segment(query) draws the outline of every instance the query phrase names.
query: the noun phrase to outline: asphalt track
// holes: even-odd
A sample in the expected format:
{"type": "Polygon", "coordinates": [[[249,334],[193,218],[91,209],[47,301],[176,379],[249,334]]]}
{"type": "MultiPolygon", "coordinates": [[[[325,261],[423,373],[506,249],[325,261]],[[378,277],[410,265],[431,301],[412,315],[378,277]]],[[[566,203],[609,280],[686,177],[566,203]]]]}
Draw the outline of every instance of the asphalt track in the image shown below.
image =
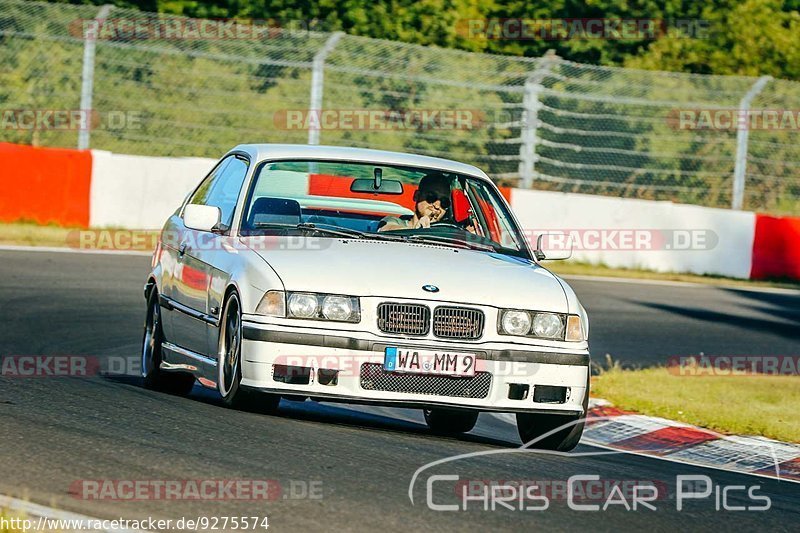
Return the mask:
{"type": "MultiPolygon", "coordinates": [[[[267,416],[224,409],[213,392],[196,387],[190,398],[181,398],[145,390],[136,376],[97,376],[86,378],[0,378],[0,493],[102,518],[129,517],[267,516],[275,531],[548,530],[587,528],[603,531],[637,529],[663,531],[680,529],[795,530],[800,519],[800,485],[599,450],[583,444],[570,456],[537,453],[513,454],[518,442],[514,427],[493,416],[482,415],[474,432],[458,439],[430,435],[417,411],[283,401],[279,415],[267,416]],[[651,481],[663,488],[655,509],[627,510],[619,504],[598,512],[572,510],[564,499],[553,496],[546,511],[485,509],[473,501],[466,512],[431,511],[426,503],[429,474],[460,475],[460,479],[564,481],[572,475],[596,474],[603,480],[651,481]],[[274,479],[284,490],[276,501],[120,501],[79,499],[69,493],[77,480],[274,479]],[[677,475],[707,475],[718,485],[760,486],[756,493],[770,497],[772,507],[765,512],[716,510],[715,497],[691,502],[679,513],[674,496],[677,475]],[[457,455],[493,450],[510,452],[461,459],[423,471],[413,488],[414,504],[408,499],[409,484],[415,471],[429,462],[457,455]],[[304,498],[304,485],[322,498],[304,498]]],[[[591,315],[591,348],[596,358],[607,353],[626,364],[650,365],[664,362],[669,356],[692,354],[797,354],[799,350],[800,294],[702,287],[578,280],[571,283],[591,315]]],[[[150,261],[141,256],[5,251],[0,252],[0,355],[89,355],[101,357],[138,357],[144,306],[141,287],[150,261]]],[[[434,503],[456,503],[452,482],[434,484],[434,503]]],[[[745,506],[762,504],[734,491],[727,504],[745,506]]]]}

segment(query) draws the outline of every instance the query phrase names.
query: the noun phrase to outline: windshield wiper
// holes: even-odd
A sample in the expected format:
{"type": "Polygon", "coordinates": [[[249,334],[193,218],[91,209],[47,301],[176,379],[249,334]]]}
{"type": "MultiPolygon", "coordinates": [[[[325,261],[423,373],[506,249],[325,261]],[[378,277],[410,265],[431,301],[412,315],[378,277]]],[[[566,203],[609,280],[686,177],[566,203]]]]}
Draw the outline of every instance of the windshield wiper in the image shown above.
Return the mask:
{"type": "Polygon", "coordinates": [[[368,234],[356,230],[352,230],[345,228],[335,228],[322,227],[312,223],[307,223],[289,224],[264,222],[254,224],[254,229],[294,229],[309,232],[323,233],[336,236],[350,238],[363,238],[368,237],[368,234]]]}
{"type": "Polygon", "coordinates": [[[338,226],[333,227],[321,226],[315,223],[284,224],[280,223],[269,223],[266,222],[253,224],[255,229],[293,229],[310,232],[317,232],[347,238],[374,239],[376,240],[397,241],[404,242],[408,237],[397,235],[389,235],[381,233],[371,233],[338,226]]]}
{"type": "Polygon", "coordinates": [[[441,244],[452,245],[467,249],[476,249],[486,251],[496,251],[495,247],[488,244],[434,235],[415,234],[407,237],[409,241],[424,242],[426,241],[441,244]]]}
{"type": "Polygon", "coordinates": [[[379,233],[364,232],[348,228],[323,226],[310,222],[294,224],[272,223],[264,222],[254,224],[254,229],[292,229],[314,233],[323,233],[345,238],[372,239],[399,242],[425,242],[455,246],[466,249],[476,249],[486,251],[496,251],[495,247],[484,243],[472,242],[434,235],[393,235],[389,232],[379,233]]]}

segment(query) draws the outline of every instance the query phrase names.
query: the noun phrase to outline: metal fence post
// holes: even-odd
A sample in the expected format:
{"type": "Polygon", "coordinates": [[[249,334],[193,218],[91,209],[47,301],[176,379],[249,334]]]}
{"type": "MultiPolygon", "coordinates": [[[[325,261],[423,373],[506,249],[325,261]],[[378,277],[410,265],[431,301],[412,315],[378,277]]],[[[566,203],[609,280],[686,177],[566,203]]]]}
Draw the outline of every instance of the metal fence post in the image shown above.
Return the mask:
{"type": "Polygon", "coordinates": [[[737,141],[732,196],[732,209],[741,210],[743,206],[749,137],[749,119],[748,114],[752,101],[763,89],[772,78],[771,76],[761,76],[754,84],[741,100],[739,106],[737,129],[737,141]]]}
{"type": "Polygon", "coordinates": [[[340,39],[344,36],[344,32],[334,32],[327,40],[325,44],[315,55],[313,61],[308,123],[309,123],[308,138],[308,144],[313,145],[318,145],[320,141],[320,132],[319,113],[322,108],[322,104],[324,85],[324,69],[326,57],[334,48],[340,39]]]}
{"type": "MultiPolygon", "coordinates": [[[[94,73],[95,53],[97,36],[88,28],[84,28],[84,43],[80,107],[81,113],[86,113],[86,124],[78,131],[78,149],[88,149],[90,145],[91,112],[92,108],[94,73]]],[[[95,19],[101,21],[106,19],[113,5],[108,4],[101,6],[95,19]]]]}
{"type": "Polygon", "coordinates": [[[538,111],[541,107],[539,95],[543,87],[542,83],[554,63],[559,59],[553,50],[548,50],[542,61],[527,79],[524,86],[523,107],[521,126],[521,138],[519,172],[521,188],[531,188],[533,184],[535,163],[538,159],[536,155],[538,111]]]}

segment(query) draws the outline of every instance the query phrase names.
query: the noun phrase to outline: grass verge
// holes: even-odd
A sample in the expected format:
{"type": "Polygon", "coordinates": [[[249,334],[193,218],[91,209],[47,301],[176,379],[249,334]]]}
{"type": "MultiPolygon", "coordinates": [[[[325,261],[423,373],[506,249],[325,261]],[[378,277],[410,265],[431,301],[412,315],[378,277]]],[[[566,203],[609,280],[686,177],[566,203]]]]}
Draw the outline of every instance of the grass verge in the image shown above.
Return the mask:
{"type": "Polygon", "coordinates": [[[18,222],[20,223],[6,223],[0,224],[0,245],[50,246],[67,246],[69,233],[76,228],[66,228],[53,225],[39,225],[31,223],[18,222]]]}
{"type": "Polygon", "coordinates": [[[797,415],[797,407],[800,403],[800,376],[789,375],[784,376],[751,375],[729,376],[682,376],[673,374],[664,367],[629,370],[614,366],[592,378],[592,395],[612,402],[615,406],[647,415],[661,417],[711,429],[720,433],[762,436],[786,442],[800,442],[800,419],[797,415]]]}

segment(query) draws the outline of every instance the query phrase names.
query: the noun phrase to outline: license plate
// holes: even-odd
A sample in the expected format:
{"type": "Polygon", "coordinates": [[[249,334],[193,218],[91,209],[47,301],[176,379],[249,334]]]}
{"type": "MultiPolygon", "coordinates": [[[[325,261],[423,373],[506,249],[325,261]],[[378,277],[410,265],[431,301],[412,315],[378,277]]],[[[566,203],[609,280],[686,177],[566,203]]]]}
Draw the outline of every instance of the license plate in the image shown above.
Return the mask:
{"type": "Polygon", "coordinates": [[[384,367],[385,371],[396,372],[471,377],[475,375],[476,358],[475,354],[465,353],[457,353],[429,350],[424,350],[396,347],[387,347],[385,351],[384,367]]]}

